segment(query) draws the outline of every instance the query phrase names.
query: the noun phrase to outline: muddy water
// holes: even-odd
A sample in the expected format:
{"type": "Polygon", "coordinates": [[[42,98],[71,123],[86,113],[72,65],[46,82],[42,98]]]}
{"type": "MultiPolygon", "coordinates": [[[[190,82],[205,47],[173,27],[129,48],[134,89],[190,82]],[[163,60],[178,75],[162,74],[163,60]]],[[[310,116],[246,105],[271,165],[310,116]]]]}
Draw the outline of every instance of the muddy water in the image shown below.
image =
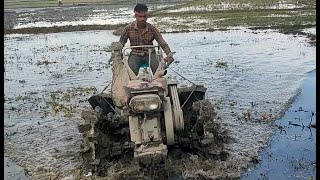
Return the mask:
{"type": "MultiPolygon", "coordinates": [[[[265,144],[276,128],[270,123],[281,116],[287,106],[299,91],[304,73],[315,69],[315,47],[310,46],[304,36],[283,35],[274,31],[253,31],[244,29],[225,31],[165,34],[163,35],[174,51],[176,62],[170,66],[169,76],[176,78],[183,84],[188,85],[187,81],[173,71],[198,84],[204,84],[207,88],[207,98],[217,105],[218,120],[234,140],[225,146],[230,155],[225,162],[215,162],[215,169],[203,168],[211,162],[204,163],[197,161],[198,166],[188,169],[183,177],[191,177],[204,176],[209,178],[222,177],[239,177],[242,169],[247,167],[251,162],[258,159],[258,152],[265,144]]],[[[29,174],[36,179],[43,179],[53,177],[65,177],[76,173],[79,166],[79,148],[81,138],[76,126],[81,123],[80,113],[84,106],[88,105],[85,101],[89,96],[102,90],[111,79],[111,71],[108,61],[111,54],[105,50],[111,43],[119,38],[113,35],[111,31],[90,31],[82,32],[29,35],[5,35],[4,51],[5,65],[5,116],[5,132],[5,152],[13,160],[28,170],[29,174]]],[[[194,162],[195,157],[191,156],[190,163],[194,162]]]]}
{"type": "Polygon", "coordinates": [[[42,174],[49,173],[56,174],[62,171],[61,177],[70,174],[71,170],[78,166],[78,161],[80,138],[77,127],[82,106],[83,102],[92,94],[98,90],[101,91],[111,78],[110,69],[107,69],[107,64],[110,54],[106,54],[104,50],[116,37],[111,36],[111,32],[91,32],[87,33],[77,34],[71,33],[42,35],[20,36],[12,36],[6,37],[5,54],[5,127],[6,146],[5,152],[9,154],[11,158],[31,171],[35,178],[41,178],[42,174]],[[97,35],[95,38],[91,35],[97,35]],[[34,176],[33,172],[37,172],[34,176]]]}
{"type": "MultiPolygon", "coordinates": [[[[5,22],[5,28],[21,29],[25,28],[36,27],[50,27],[57,26],[55,27],[66,26],[93,25],[108,25],[123,24],[134,20],[133,12],[134,4],[130,5],[105,5],[77,6],[72,6],[49,8],[37,8],[15,9],[9,10],[13,14],[5,13],[6,17],[5,22]]],[[[150,11],[155,11],[164,8],[169,7],[174,5],[170,4],[159,4],[157,5],[150,5],[149,8],[150,11]]]]}
{"type": "Polygon", "coordinates": [[[4,157],[4,179],[14,179],[27,180],[28,178],[25,174],[24,168],[16,165],[17,164],[9,159],[10,158],[4,157]]]}
{"type": "Polygon", "coordinates": [[[276,121],[277,129],[267,148],[261,153],[261,162],[255,167],[250,167],[248,174],[242,178],[245,179],[316,179],[316,129],[312,126],[316,124],[316,86],[316,71],[314,70],[308,73],[307,73],[304,79],[301,93],[297,97],[285,114],[280,120],[276,121]]]}

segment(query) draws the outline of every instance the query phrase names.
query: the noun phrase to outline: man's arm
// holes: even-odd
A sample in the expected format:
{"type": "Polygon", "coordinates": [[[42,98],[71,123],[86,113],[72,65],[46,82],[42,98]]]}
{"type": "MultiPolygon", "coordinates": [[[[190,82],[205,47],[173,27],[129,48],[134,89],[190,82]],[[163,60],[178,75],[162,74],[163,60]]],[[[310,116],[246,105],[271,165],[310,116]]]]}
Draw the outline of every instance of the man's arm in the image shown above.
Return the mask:
{"type": "Polygon", "coordinates": [[[154,29],[155,34],[155,38],[158,43],[162,49],[163,49],[167,56],[165,59],[166,63],[167,61],[167,66],[168,66],[174,61],[173,54],[171,51],[171,50],[168,44],[166,43],[161,34],[157,28],[153,27],[154,29]]]}
{"type": "Polygon", "coordinates": [[[160,46],[164,51],[167,55],[167,56],[171,56],[172,58],[172,53],[170,48],[169,46],[163,38],[161,34],[157,28],[155,27],[153,27],[155,34],[155,38],[156,40],[160,46]]]}
{"type": "Polygon", "coordinates": [[[126,43],[128,38],[128,26],[126,26],[122,32],[121,37],[120,35],[120,40],[119,41],[122,45],[123,47],[126,43]]]}

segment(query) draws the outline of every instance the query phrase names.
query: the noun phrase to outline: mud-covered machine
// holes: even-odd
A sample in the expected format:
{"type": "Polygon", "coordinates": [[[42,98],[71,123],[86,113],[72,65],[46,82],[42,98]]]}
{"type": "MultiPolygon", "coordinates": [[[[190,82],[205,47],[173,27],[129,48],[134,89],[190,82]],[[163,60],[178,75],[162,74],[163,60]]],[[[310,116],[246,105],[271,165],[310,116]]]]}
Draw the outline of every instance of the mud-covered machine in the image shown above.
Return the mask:
{"type": "Polygon", "coordinates": [[[127,48],[123,48],[120,43],[112,43],[112,64],[113,80],[111,86],[111,94],[104,93],[96,94],[89,98],[89,102],[92,108],[82,112],[82,117],[86,122],[79,126],[79,131],[83,134],[84,140],[81,150],[84,159],[87,163],[92,171],[96,171],[96,167],[112,160],[126,156],[130,156],[134,159],[143,159],[143,163],[157,159],[158,160],[166,157],[171,146],[187,148],[202,153],[201,142],[205,134],[203,118],[201,120],[201,103],[205,97],[206,88],[200,85],[193,85],[189,87],[178,88],[177,81],[165,77],[167,71],[161,47],[151,45],[141,46],[132,46],[127,48]],[[141,47],[148,48],[150,57],[150,52],[155,51],[159,66],[155,74],[152,73],[151,68],[147,66],[140,69],[139,74],[136,76],[130,68],[127,61],[128,58],[124,55],[126,50],[141,47]]]}

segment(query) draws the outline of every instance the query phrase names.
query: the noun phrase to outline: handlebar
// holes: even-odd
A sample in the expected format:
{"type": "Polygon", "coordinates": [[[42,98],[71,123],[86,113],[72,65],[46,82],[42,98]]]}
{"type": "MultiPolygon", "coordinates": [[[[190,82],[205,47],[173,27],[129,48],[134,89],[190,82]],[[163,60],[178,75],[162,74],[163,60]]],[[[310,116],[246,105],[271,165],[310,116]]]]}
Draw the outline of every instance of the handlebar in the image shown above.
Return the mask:
{"type": "Polygon", "coordinates": [[[159,47],[159,45],[140,45],[138,46],[133,46],[125,47],[124,49],[138,48],[144,47],[147,48],[159,47]]]}
{"type": "Polygon", "coordinates": [[[152,48],[159,47],[159,45],[141,45],[137,46],[133,46],[125,47],[123,49],[123,54],[126,52],[124,51],[128,49],[139,48],[146,48],[151,49],[152,48]]]}

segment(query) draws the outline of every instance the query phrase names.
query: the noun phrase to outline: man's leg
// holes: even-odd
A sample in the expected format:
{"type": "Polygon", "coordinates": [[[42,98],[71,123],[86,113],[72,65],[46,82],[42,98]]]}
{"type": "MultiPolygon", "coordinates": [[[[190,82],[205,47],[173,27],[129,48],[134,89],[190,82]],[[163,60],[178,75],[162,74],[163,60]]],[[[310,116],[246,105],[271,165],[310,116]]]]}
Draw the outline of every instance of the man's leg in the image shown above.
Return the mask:
{"type": "Polygon", "coordinates": [[[131,69],[135,74],[136,75],[138,75],[140,67],[142,64],[142,59],[143,57],[133,54],[130,53],[128,60],[128,64],[131,69]]]}
{"type": "MultiPolygon", "coordinates": [[[[156,54],[157,53],[153,52],[151,54],[151,58],[150,65],[153,73],[154,75],[159,65],[159,62],[156,58],[156,54]]],[[[146,58],[148,62],[147,63],[148,65],[149,61],[149,56],[146,58]]]]}

